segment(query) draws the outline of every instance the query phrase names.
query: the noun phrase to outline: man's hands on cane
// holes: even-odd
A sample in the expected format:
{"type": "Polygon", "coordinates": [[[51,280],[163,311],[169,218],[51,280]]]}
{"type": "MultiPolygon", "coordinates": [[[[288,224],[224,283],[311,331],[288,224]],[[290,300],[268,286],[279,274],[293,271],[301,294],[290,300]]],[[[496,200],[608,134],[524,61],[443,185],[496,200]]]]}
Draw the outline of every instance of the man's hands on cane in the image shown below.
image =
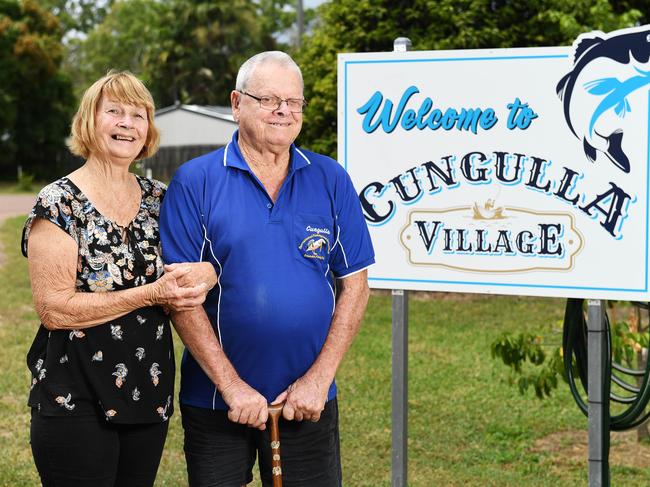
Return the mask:
{"type": "Polygon", "coordinates": [[[283,412],[283,417],[287,420],[292,420],[301,421],[306,420],[315,422],[319,420],[325,405],[331,381],[322,380],[318,380],[308,373],[297,380],[292,384],[274,400],[272,404],[276,404],[285,401],[283,412]]]}
{"type": "MultiPolygon", "coordinates": [[[[325,379],[317,380],[317,374],[308,372],[293,383],[284,391],[276,397],[271,404],[276,405],[284,402],[282,415],[286,420],[307,421],[318,421],[325,406],[331,380],[325,379]]],[[[262,430],[266,429],[269,414],[266,399],[258,392],[237,376],[219,391],[229,408],[228,417],[230,421],[262,430]]]]}
{"type": "Polygon", "coordinates": [[[266,429],[266,424],[268,417],[268,407],[266,399],[258,392],[238,377],[232,381],[220,391],[223,399],[229,407],[228,416],[230,421],[262,430],[266,429]]]}

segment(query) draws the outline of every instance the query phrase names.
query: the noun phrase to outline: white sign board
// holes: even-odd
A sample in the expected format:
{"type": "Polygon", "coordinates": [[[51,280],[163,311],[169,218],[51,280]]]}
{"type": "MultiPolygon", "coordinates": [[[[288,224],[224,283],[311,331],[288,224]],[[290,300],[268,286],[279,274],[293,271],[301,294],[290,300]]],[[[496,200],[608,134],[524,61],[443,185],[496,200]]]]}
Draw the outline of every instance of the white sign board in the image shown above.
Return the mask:
{"type": "Polygon", "coordinates": [[[582,35],[572,47],[390,53],[340,54],[338,62],[339,158],[356,186],[375,247],[377,263],[368,270],[371,287],[379,288],[513,294],[604,299],[649,300],[649,173],[650,26],[609,33],[594,33],[582,35]]]}

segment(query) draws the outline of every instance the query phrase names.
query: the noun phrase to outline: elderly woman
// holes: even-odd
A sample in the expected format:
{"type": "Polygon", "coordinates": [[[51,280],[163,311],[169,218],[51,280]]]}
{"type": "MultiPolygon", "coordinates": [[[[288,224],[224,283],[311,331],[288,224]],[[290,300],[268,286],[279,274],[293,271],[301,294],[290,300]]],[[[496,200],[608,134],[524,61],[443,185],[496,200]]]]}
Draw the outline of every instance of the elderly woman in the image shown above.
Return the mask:
{"type": "Polygon", "coordinates": [[[166,189],[162,183],[129,173],[131,162],[155,154],[160,136],[153,123],[154,104],[149,91],[130,72],[110,73],[93,84],[85,93],[72,123],[71,151],[87,159],[81,168],[43,188],[25,225],[22,242],[24,255],[29,255],[29,268],[35,306],[42,323],[26,359],[33,376],[29,401],[32,410],[31,433],[32,452],[44,486],[152,486],[158,468],[172,411],[175,364],[169,320],[163,308],[181,312],[201,305],[208,290],[217,282],[211,264],[179,264],[163,269],[158,226],[159,209],[166,189]]]}

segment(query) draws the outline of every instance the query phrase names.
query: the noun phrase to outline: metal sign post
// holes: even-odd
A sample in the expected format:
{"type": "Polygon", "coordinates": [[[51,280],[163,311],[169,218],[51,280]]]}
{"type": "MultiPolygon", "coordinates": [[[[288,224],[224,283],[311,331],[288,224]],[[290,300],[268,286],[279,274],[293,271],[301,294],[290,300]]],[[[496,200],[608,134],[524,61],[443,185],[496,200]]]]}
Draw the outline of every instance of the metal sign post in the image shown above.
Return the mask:
{"type": "MultiPolygon", "coordinates": [[[[408,290],[393,290],[392,291],[392,456],[391,483],[392,487],[405,487],[407,483],[408,398],[408,290]]],[[[394,52],[405,52],[411,49],[411,41],[407,38],[401,37],[394,40],[394,52]]]]}
{"type": "Polygon", "coordinates": [[[402,290],[392,290],[392,297],[392,475],[392,487],[403,487],[407,485],[407,447],[408,431],[407,427],[408,407],[408,291],[402,290]]]}
{"type": "Polygon", "coordinates": [[[588,438],[589,487],[610,487],[608,458],[609,454],[609,420],[610,416],[609,405],[609,374],[605,367],[608,352],[606,322],[604,314],[605,301],[597,300],[588,300],[587,326],[588,330],[588,438]]]}

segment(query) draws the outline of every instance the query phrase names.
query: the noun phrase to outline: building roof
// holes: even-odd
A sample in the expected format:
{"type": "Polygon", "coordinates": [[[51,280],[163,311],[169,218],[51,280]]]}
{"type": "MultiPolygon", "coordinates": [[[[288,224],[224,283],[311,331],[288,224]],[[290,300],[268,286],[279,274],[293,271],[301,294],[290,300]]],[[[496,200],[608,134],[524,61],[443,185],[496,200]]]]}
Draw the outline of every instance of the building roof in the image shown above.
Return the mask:
{"type": "Polygon", "coordinates": [[[230,107],[191,105],[185,105],[180,103],[158,110],[155,115],[155,123],[161,134],[160,147],[201,146],[209,145],[214,146],[226,145],[231,139],[237,128],[237,124],[234,120],[230,107]]]}
{"type": "Polygon", "coordinates": [[[155,116],[157,117],[176,110],[181,110],[218,119],[230,122],[235,123],[232,114],[231,107],[200,105],[189,105],[177,103],[173,105],[159,109],[155,112],[155,116]]]}

